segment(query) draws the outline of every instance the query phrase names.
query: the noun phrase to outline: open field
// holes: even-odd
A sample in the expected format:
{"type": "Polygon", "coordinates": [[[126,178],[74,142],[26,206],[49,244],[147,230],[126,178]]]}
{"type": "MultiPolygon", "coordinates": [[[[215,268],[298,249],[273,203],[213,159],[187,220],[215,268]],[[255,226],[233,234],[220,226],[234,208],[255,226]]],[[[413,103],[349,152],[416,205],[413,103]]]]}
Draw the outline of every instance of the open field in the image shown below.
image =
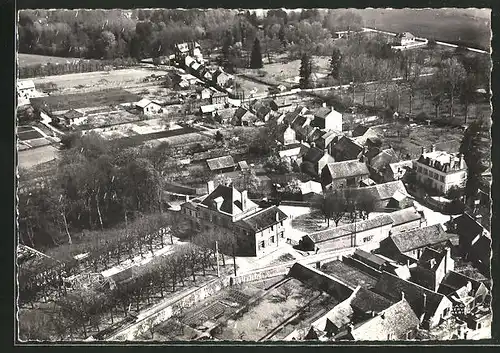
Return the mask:
{"type": "Polygon", "coordinates": [[[23,141],[41,138],[43,137],[38,131],[31,129],[33,130],[18,131],[18,135],[19,139],[23,141]]]}
{"type": "Polygon", "coordinates": [[[45,146],[21,151],[18,152],[19,166],[23,168],[31,168],[39,164],[43,163],[48,162],[58,157],[58,150],[54,147],[50,145],[45,146]]]}
{"type": "Polygon", "coordinates": [[[112,111],[104,112],[93,114],[87,114],[85,118],[82,122],[78,127],[81,129],[91,129],[98,128],[111,125],[131,123],[140,119],[137,115],[129,112],[122,108],[118,110],[112,111]]]}
{"type": "Polygon", "coordinates": [[[57,111],[74,109],[115,105],[139,101],[140,97],[125,90],[118,88],[105,90],[85,93],[42,97],[38,98],[33,98],[31,101],[32,105],[42,107],[46,104],[51,111],[57,111]]]}
{"type": "Polygon", "coordinates": [[[490,40],[491,32],[490,28],[491,18],[491,10],[423,9],[403,9],[395,11],[384,9],[365,9],[355,11],[364,18],[365,26],[392,32],[400,32],[407,31],[417,36],[424,37],[457,44],[461,44],[486,50],[490,48],[490,40]]]}
{"type": "Polygon", "coordinates": [[[18,67],[24,67],[36,65],[52,64],[63,64],[81,61],[88,61],[84,59],[59,57],[30,54],[18,53],[17,57],[18,67]]]}
{"type": "MultiPolygon", "coordinates": [[[[41,84],[54,83],[60,92],[69,92],[83,90],[100,90],[108,88],[125,88],[128,86],[136,86],[142,83],[142,80],[152,74],[159,75],[166,75],[170,71],[142,68],[135,68],[131,69],[123,69],[107,71],[101,71],[85,73],[80,73],[52,76],[33,78],[36,87],[41,84]]],[[[158,85],[158,82],[153,83],[144,83],[145,86],[158,85]]]]}

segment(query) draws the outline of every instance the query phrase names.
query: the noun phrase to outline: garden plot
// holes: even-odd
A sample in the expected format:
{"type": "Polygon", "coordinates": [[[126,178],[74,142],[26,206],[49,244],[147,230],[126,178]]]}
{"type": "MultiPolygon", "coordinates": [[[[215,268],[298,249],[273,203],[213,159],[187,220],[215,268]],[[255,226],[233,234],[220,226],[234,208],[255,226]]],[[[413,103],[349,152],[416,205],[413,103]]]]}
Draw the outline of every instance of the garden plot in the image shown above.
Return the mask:
{"type": "MultiPolygon", "coordinates": [[[[276,63],[264,65],[262,70],[267,73],[264,79],[269,79],[279,83],[287,84],[292,83],[298,83],[298,79],[300,67],[300,60],[295,60],[285,63],[276,63]]],[[[319,78],[324,77],[329,73],[329,62],[330,58],[321,56],[313,56],[313,63],[316,68],[314,71],[319,78]]]]}
{"type": "Polygon", "coordinates": [[[85,118],[80,125],[83,128],[91,129],[92,128],[97,128],[105,126],[113,125],[130,123],[139,120],[138,116],[129,112],[125,110],[119,110],[115,111],[111,111],[104,114],[103,113],[91,114],[87,114],[86,118],[85,118]]]}
{"type": "Polygon", "coordinates": [[[50,161],[58,157],[58,150],[51,145],[47,145],[42,147],[23,150],[18,153],[19,166],[23,168],[30,168],[42,163],[50,161]]]}

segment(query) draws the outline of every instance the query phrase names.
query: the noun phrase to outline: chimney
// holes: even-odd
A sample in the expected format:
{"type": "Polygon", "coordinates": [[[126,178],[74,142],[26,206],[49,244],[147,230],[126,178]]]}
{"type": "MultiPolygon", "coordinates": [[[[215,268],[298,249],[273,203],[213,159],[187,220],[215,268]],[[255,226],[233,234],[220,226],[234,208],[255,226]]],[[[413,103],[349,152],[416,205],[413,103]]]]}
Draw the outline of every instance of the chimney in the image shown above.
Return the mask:
{"type": "Polygon", "coordinates": [[[472,282],[470,281],[468,281],[466,285],[467,290],[467,294],[470,295],[472,295],[472,282]]]}
{"type": "Polygon", "coordinates": [[[189,195],[185,195],[185,202],[188,202],[189,200],[189,195]]]}
{"type": "Polygon", "coordinates": [[[422,146],[421,149],[421,154],[424,154],[425,152],[425,147],[422,146]]]}
{"type": "Polygon", "coordinates": [[[241,200],[242,210],[245,211],[246,211],[247,207],[248,192],[249,191],[245,190],[241,192],[241,200]]]}
{"type": "Polygon", "coordinates": [[[435,264],[436,264],[436,260],[433,258],[429,260],[430,264],[430,267],[431,269],[434,268],[435,264]]]}
{"type": "Polygon", "coordinates": [[[426,308],[427,304],[427,296],[424,292],[423,297],[423,310],[425,314],[427,308],[427,306],[426,308]]]}
{"type": "Polygon", "coordinates": [[[459,154],[459,168],[462,169],[464,168],[463,161],[463,155],[461,154],[459,154]]]}
{"type": "Polygon", "coordinates": [[[347,326],[347,332],[350,333],[351,333],[354,327],[354,325],[350,324],[347,326]]]}
{"type": "Polygon", "coordinates": [[[315,147],[315,142],[311,142],[311,147],[315,147]]]}
{"type": "Polygon", "coordinates": [[[214,190],[214,181],[209,181],[208,180],[207,185],[208,194],[211,194],[214,190]]]}
{"type": "Polygon", "coordinates": [[[322,107],[327,107],[327,106],[326,102],[323,102],[322,105],[322,107]]]}
{"type": "Polygon", "coordinates": [[[329,153],[328,148],[324,148],[324,154],[328,154],[329,153]]]}
{"type": "Polygon", "coordinates": [[[405,300],[405,293],[403,292],[401,292],[401,300],[405,300]]]}
{"type": "Polygon", "coordinates": [[[275,221],[278,223],[280,220],[280,216],[278,210],[275,215],[275,221]]]}
{"type": "Polygon", "coordinates": [[[433,143],[431,146],[431,152],[434,152],[435,150],[435,146],[433,143]]]}

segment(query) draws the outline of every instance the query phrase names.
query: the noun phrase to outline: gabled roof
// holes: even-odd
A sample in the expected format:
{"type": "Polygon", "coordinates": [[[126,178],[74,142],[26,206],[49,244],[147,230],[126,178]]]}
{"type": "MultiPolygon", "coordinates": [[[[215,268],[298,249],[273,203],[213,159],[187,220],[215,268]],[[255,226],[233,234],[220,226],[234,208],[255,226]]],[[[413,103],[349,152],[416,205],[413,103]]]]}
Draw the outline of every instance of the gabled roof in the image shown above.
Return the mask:
{"type": "Polygon", "coordinates": [[[149,99],[144,98],[140,100],[140,101],[136,103],[136,107],[137,106],[141,108],[145,108],[147,106],[152,103],[149,99]]]}
{"type": "Polygon", "coordinates": [[[371,159],[370,164],[370,165],[373,169],[377,171],[381,171],[389,165],[390,163],[394,163],[399,161],[399,159],[396,154],[394,150],[392,148],[384,150],[383,150],[378,154],[371,159]]]}
{"type": "Polygon", "coordinates": [[[356,231],[360,232],[390,224],[392,223],[392,219],[387,215],[384,214],[374,218],[358,222],[356,224],[352,223],[346,225],[333,228],[308,234],[307,237],[311,239],[313,242],[318,243],[349,235],[350,235],[356,231]]]}
{"type": "Polygon", "coordinates": [[[372,291],[372,290],[360,287],[351,302],[351,306],[355,309],[361,312],[368,313],[372,311],[378,313],[386,309],[391,306],[394,302],[388,299],[383,296],[372,291]]]}
{"type": "MultiPolygon", "coordinates": [[[[232,187],[222,186],[224,185],[219,185],[213,192],[205,197],[201,203],[202,204],[208,207],[215,207],[215,200],[221,197],[223,201],[222,201],[220,209],[221,211],[231,215],[236,215],[242,213],[241,194],[239,191],[232,187]]],[[[247,207],[248,209],[257,207],[257,205],[248,199],[247,202],[247,207]]]]}
{"type": "Polygon", "coordinates": [[[207,163],[210,170],[216,170],[228,168],[233,167],[236,165],[232,156],[222,156],[224,157],[219,157],[211,159],[206,160],[207,163]]]}
{"type": "Polygon", "coordinates": [[[412,168],[413,164],[413,161],[409,160],[405,160],[407,161],[401,161],[389,164],[389,168],[390,168],[393,174],[394,174],[398,173],[400,168],[403,169],[408,168],[412,168]]]}
{"type": "Polygon", "coordinates": [[[312,193],[320,195],[323,193],[322,187],[321,183],[317,182],[310,180],[312,181],[305,182],[300,184],[300,188],[301,192],[302,195],[306,195],[312,193]]]}
{"type": "Polygon", "coordinates": [[[339,139],[339,140],[333,147],[333,149],[343,154],[345,159],[354,159],[358,158],[358,155],[363,151],[363,147],[359,144],[353,140],[345,136],[344,136],[339,139]]]}
{"type": "Polygon", "coordinates": [[[335,112],[332,108],[326,107],[321,107],[314,111],[314,117],[317,118],[325,119],[329,114],[333,112],[337,113],[339,112],[335,112]]]}
{"type": "Polygon", "coordinates": [[[469,242],[470,242],[483,232],[484,229],[473,217],[466,213],[465,213],[452,220],[450,226],[448,227],[448,231],[458,234],[469,242]]]}
{"type": "Polygon", "coordinates": [[[421,256],[418,261],[418,266],[429,269],[435,271],[439,266],[441,262],[446,255],[446,252],[441,252],[428,247],[426,247],[423,251],[421,256]],[[432,260],[435,260],[434,265],[432,265],[432,260]]]}
{"type": "Polygon", "coordinates": [[[283,122],[288,125],[292,125],[296,118],[297,119],[301,113],[296,111],[293,111],[286,113],[283,119],[283,122]]]}
{"type": "Polygon", "coordinates": [[[315,164],[324,156],[328,153],[326,153],[321,149],[315,147],[311,147],[307,152],[304,157],[304,161],[307,161],[312,163],[315,164]]]}
{"type": "Polygon", "coordinates": [[[339,279],[344,283],[348,285],[353,289],[359,286],[363,288],[370,288],[374,287],[378,279],[366,273],[355,267],[349,265],[339,260],[334,261],[330,262],[323,265],[322,270],[324,272],[335,278],[339,279]]]}
{"type": "Polygon", "coordinates": [[[241,170],[248,170],[249,168],[249,166],[246,161],[240,161],[239,163],[238,161],[238,166],[239,166],[241,170]]]}
{"type": "Polygon", "coordinates": [[[374,186],[377,190],[380,199],[383,200],[388,199],[393,197],[396,192],[399,192],[403,194],[408,196],[407,190],[406,189],[402,181],[398,180],[399,181],[387,182],[389,183],[378,184],[374,186]]]}
{"type": "Polygon", "coordinates": [[[355,128],[352,132],[352,136],[355,137],[362,136],[371,128],[363,125],[359,125],[355,127],[355,128]]]}
{"type": "Polygon", "coordinates": [[[64,117],[68,119],[74,119],[82,117],[84,114],[74,109],[72,109],[70,110],[64,114],[64,117]]]}
{"type": "Polygon", "coordinates": [[[428,246],[430,246],[444,242],[450,238],[450,234],[446,233],[441,224],[438,224],[420,228],[390,235],[390,237],[401,253],[405,253],[410,251],[428,246]]]}
{"type": "Polygon", "coordinates": [[[442,281],[438,289],[438,293],[448,296],[452,294],[459,289],[467,286],[467,283],[470,282],[473,290],[475,293],[479,289],[482,283],[476,280],[454,271],[449,271],[445,276],[442,281]]]}
{"type": "Polygon", "coordinates": [[[405,300],[408,302],[419,319],[425,313],[424,319],[428,319],[432,317],[441,302],[445,297],[441,294],[432,291],[426,288],[409,281],[400,278],[387,272],[383,272],[379,280],[375,286],[374,291],[392,300],[398,300],[402,298],[402,293],[404,293],[405,300]],[[424,307],[424,293],[426,297],[426,307],[424,307]]]}
{"type": "Polygon", "coordinates": [[[358,160],[348,160],[348,161],[329,163],[326,166],[331,176],[332,180],[342,179],[362,175],[368,175],[369,173],[365,163],[363,163],[358,160]]]}
{"type": "Polygon", "coordinates": [[[365,251],[359,248],[357,248],[353,254],[353,258],[357,259],[360,261],[369,265],[375,265],[379,267],[385,265],[388,261],[374,254],[365,251]]]}
{"type": "Polygon", "coordinates": [[[407,223],[419,220],[422,218],[422,214],[417,211],[414,207],[409,207],[404,209],[396,211],[389,213],[389,215],[393,220],[393,227],[401,225],[407,223]]]}
{"type": "Polygon", "coordinates": [[[407,333],[418,328],[419,324],[419,320],[413,311],[409,303],[405,300],[400,300],[400,301],[392,305],[374,317],[353,327],[351,334],[354,340],[375,341],[384,341],[392,339],[404,339],[407,333]]]}
{"type": "Polygon", "coordinates": [[[260,231],[260,230],[269,228],[269,227],[278,223],[288,218],[288,216],[276,206],[273,206],[244,218],[236,223],[238,226],[249,228],[256,232],[260,231]]]}

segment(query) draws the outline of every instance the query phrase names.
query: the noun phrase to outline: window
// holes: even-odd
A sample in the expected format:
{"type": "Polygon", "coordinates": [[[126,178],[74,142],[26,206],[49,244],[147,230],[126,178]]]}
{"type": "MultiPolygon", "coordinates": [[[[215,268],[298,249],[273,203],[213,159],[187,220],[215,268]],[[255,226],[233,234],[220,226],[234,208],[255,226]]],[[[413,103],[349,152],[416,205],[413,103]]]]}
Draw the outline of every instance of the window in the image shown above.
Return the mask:
{"type": "Polygon", "coordinates": [[[265,242],[264,241],[260,241],[259,244],[259,249],[265,248],[265,242]]]}
{"type": "Polygon", "coordinates": [[[439,180],[442,182],[444,182],[444,176],[440,176],[439,180]]]}
{"type": "Polygon", "coordinates": [[[283,221],[280,221],[280,226],[283,226],[283,221]]]}
{"type": "Polygon", "coordinates": [[[274,225],[272,225],[270,230],[273,231],[274,231],[274,225]]]}
{"type": "Polygon", "coordinates": [[[423,167],[419,166],[417,167],[417,171],[421,173],[422,172],[422,168],[423,167]]]}
{"type": "Polygon", "coordinates": [[[443,312],[443,317],[447,317],[449,313],[449,308],[445,308],[443,312]]]}
{"type": "Polygon", "coordinates": [[[270,238],[270,243],[275,243],[275,238],[276,237],[272,236],[270,238]]]}
{"type": "Polygon", "coordinates": [[[367,242],[373,239],[373,235],[366,237],[363,238],[363,242],[367,242]]]}
{"type": "Polygon", "coordinates": [[[279,233],[279,237],[282,238],[284,238],[284,232],[283,231],[279,233]]]}

